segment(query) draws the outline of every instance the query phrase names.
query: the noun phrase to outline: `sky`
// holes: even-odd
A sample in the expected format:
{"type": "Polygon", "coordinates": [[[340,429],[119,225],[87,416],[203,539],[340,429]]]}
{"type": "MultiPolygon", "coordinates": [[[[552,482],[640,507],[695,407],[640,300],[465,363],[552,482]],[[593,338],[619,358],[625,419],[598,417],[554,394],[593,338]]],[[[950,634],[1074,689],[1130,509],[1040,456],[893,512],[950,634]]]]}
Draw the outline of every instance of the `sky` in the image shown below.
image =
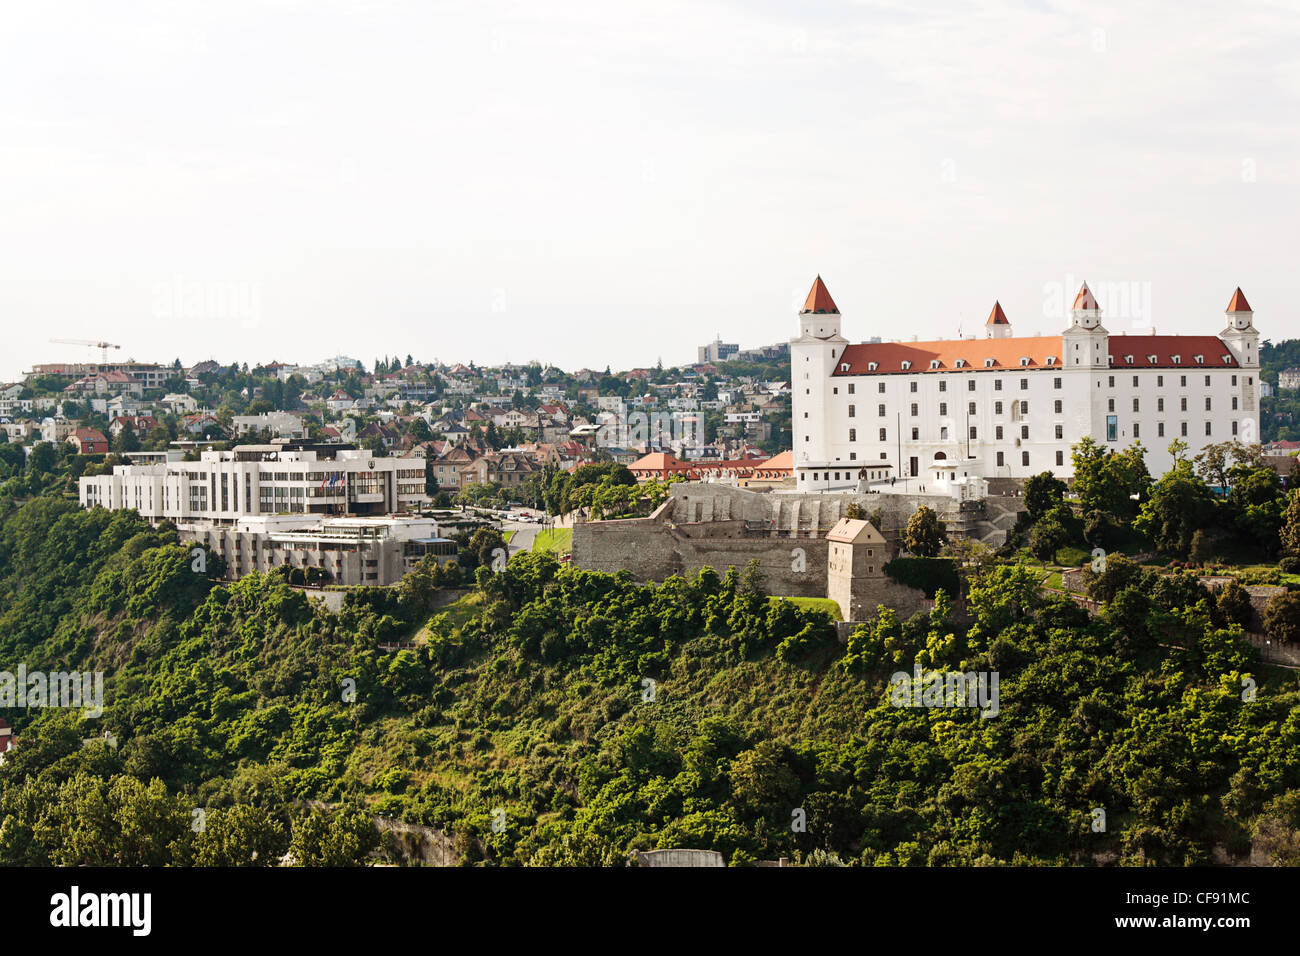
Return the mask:
{"type": "Polygon", "coordinates": [[[1300,180],[1300,2],[958,3],[680,0],[451,2],[53,0],[4,6],[0,26],[0,381],[15,380],[35,362],[98,360],[99,350],[50,339],[109,340],[120,360],[312,363],[336,354],[487,363],[537,360],[569,369],[687,364],[716,335],[747,348],[787,340],[814,275],[825,278],[852,341],[977,335],[997,299],[1018,334],[1057,333],[1081,280],[1097,291],[1109,331],[1218,333],[1233,288],[1243,287],[1264,338],[1300,337],[1294,290],[1300,180]]]}

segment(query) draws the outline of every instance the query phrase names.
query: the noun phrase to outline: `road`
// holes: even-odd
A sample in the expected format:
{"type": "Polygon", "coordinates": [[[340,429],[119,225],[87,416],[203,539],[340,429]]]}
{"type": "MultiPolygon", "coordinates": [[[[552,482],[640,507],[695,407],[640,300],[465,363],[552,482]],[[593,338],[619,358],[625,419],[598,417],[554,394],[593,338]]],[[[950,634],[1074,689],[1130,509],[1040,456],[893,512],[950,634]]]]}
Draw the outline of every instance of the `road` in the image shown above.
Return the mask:
{"type": "Polygon", "coordinates": [[[511,554],[522,551],[531,551],[537,533],[542,526],[535,523],[511,521],[503,521],[501,525],[502,531],[513,531],[509,544],[509,550],[511,554]]]}

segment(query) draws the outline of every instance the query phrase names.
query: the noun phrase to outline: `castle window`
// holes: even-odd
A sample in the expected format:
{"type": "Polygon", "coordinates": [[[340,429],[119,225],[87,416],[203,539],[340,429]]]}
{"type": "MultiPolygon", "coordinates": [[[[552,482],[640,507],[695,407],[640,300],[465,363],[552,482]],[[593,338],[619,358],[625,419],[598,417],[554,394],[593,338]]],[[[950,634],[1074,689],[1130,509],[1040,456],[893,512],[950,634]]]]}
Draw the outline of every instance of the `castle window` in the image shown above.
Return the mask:
{"type": "Polygon", "coordinates": [[[984,364],[986,368],[992,368],[994,364],[994,359],[990,358],[986,358],[984,364]]]}
{"type": "Polygon", "coordinates": [[[1005,457],[1004,452],[1000,451],[996,453],[996,464],[1000,467],[1004,466],[1005,462],[1005,457]]]}
{"type": "Polygon", "coordinates": [[[1124,359],[1126,364],[1132,365],[1135,358],[1131,355],[1125,355],[1124,359]]]}
{"type": "Polygon", "coordinates": [[[1054,413],[1058,415],[1062,414],[1063,405],[1062,401],[1058,399],[1054,401],[1054,413]]]}
{"type": "Polygon", "coordinates": [[[911,367],[911,362],[905,359],[901,364],[902,370],[909,370],[911,367]]]}
{"type": "Polygon", "coordinates": [[[856,411],[856,407],[853,403],[848,406],[848,417],[855,417],[856,411]]]}
{"type": "MultiPolygon", "coordinates": [[[[840,368],[842,372],[848,372],[851,367],[850,363],[841,363],[840,368]]],[[[869,364],[869,369],[874,371],[877,364],[873,362],[869,364]]]]}
{"type": "Polygon", "coordinates": [[[855,394],[855,383],[849,383],[847,389],[848,394],[855,394]]]}
{"type": "Polygon", "coordinates": [[[886,413],[886,404],[878,404],[878,417],[885,417],[886,413]]]}
{"type": "Polygon", "coordinates": [[[1029,453],[1027,450],[1022,453],[1022,466],[1028,466],[1030,462],[1029,453]]]}
{"type": "Polygon", "coordinates": [[[1063,425],[1057,424],[1054,428],[1054,435],[1057,440],[1063,440],[1063,425]]]}
{"type": "Polygon", "coordinates": [[[1046,364],[1050,366],[1055,365],[1056,361],[1056,356],[1046,356],[1046,364]]]}
{"type": "Polygon", "coordinates": [[[1194,356],[1195,363],[1199,365],[1204,363],[1204,356],[1199,354],[1194,356]]]}
{"type": "Polygon", "coordinates": [[[887,440],[887,430],[884,428],[879,428],[879,441],[883,442],[887,440]]]}
{"type": "Polygon", "coordinates": [[[995,440],[999,441],[1003,440],[1003,427],[999,425],[995,427],[995,440]]]}
{"type": "Polygon", "coordinates": [[[955,362],[955,368],[961,368],[965,367],[965,360],[961,358],[957,358],[955,362]]]}
{"type": "Polygon", "coordinates": [[[939,392],[947,392],[947,383],[946,379],[941,379],[939,382],[939,392]]]}
{"type": "Polygon", "coordinates": [[[1020,366],[1025,367],[1029,365],[1031,361],[1029,357],[1020,357],[1020,366]]]}
{"type": "Polygon", "coordinates": [[[1150,364],[1154,364],[1158,361],[1158,357],[1153,354],[1147,356],[1148,361],[1150,364]]]}
{"type": "Polygon", "coordinates": [[[918,384],[915,380],[909,381],[909,393],[916,393],[918,390],[918,384]]]}
{"type": "Polygon", "coordinates": [[[994,404],[994,411],[996,415],[1003,415],[1003,403],[1000,401],[996,401],[994,404]]]}
{"type": "Polygon", "coordinates": [[[849,431],[849,442],[856,442],[856,429],[851,428],[849,431]]]}
{"type": "Polygon", "coordinates": [[[1059,377],[1055,377],[1053,381],[1053,387],[1056,391],[1062,389],[1063,385],[1063,379],[1059,377]]]}
{"type": "Polygon", "coordinates": [[[1181,355],[1172,355],[1171,358],[1173,364],[1177,365],[1181,364],[1181,355]]]}

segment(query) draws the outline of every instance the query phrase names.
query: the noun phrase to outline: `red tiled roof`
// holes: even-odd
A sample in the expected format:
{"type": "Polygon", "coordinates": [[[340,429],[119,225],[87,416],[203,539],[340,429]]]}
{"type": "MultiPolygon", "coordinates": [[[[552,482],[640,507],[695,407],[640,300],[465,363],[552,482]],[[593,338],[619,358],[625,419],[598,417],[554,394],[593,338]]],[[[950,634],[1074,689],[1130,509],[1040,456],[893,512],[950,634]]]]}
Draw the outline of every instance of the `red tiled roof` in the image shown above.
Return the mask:
{"type": "Polygon", "coordinates": [[[828,289],[819,274],[813,283],[802,310],[803,313],[840,313],[829,293],[828,289]]]}
{"type": "Polygon", "coordinates": [[[995,301],[995,304],[985,325],[1008,325],[1010,324],[999,302],[995,301]]]}
{"type": "Polygon", "coordinates": [[[994,359],[993,369],[1046,367],[1048,355],[1053,357],[1057,366],[1061,363],[1061,336],[1038,336],[1017,338],[933,341],[902,343],[869,343],[846,346],[834,375],[851,375],[952,370],[959,367],[957,361],[962,359],[964,369],[986,369],[985,360],[994,359]],[[1029,358],[1028,366],[1021,366],[1021,358],[1029,358]],[[933,370],[931,366],[933,361],[940,363],[933,370]],[[903,362],[910,362],[910,367],[903,368],[903,362]]]}
{"type": "MultiPolygon", "coordinates": [[[[902,343],[869,343],[846,346],[835,372],[836,376],[955,370],[996,371],[1063,367],[1061,336],[1035,336],[1003,339],[949,340],[902,343]],[[904,369],[903,362],[910,362],[910,367],[904,369]]],[[[1132,367],[1196,367],[1195,357],[1200,354],[1206,367],[1235,367],[1237,363],[1231,356],[1231,350],[1215,335],[1126,335],[1109,337],[1110,359],[1115,367],[1126,366],[1125,356],[1133,356],[1132,367]]]]}
{"type": "Polygon", "coordinates": [[[1239,286],[1237,287],[1226,310],[1228,312],[1249,312],[1253,311],[1247,301],[1239,286]]]}
{"type": "Polygon", "coordinates": [[[668,453],[657,452],[646,455],[627,467],[637,477],[648,477],[665,478],[677,475],[693,478],[726,473],[742,477],[752,477],[756,471],[765,469],[771,459],[748,458],[733,460],[703,460],[683,461],[668,453]]]}
{"type": "Polygon", "coordinates": [[[1125,356],[1133,356],[1132,367],[1196,367],[1195,357],[1200,354],[1206,367],[1236,367],[1237,363],[1230,349],[1215,335],[1151,335],[1137,336],[1127,335],[1109,338],[1110,361],[1113,367],[1118,368],[1129,366],[1125,356]],[[1174,361],[1175,356],[1179,358],[1179,362],[1174,361]],[[1226,354],[1228,361],[1222,359],[1226,354]]]}
{"type": "Polygon", "coordinates": [[[1100,308],[1098,303],[1085,281],[1081,287],[1073,304],[1072,309],[1077,310],[1097,310],[1100,308]]]}

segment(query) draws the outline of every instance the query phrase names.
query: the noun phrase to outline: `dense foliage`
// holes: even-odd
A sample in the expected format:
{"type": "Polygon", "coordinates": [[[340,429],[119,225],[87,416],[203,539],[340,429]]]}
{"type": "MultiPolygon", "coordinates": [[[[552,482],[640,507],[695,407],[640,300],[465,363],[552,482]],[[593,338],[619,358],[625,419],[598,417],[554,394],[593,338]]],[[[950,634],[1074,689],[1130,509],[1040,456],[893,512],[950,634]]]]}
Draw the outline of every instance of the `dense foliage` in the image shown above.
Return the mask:
{"type": "Polygon", "coordinates": [[[0,530],[0,649],[7,669],[101,669],[107,673],[106,710],[98,720],[71,709],[4,710],[21,741],[0,767],[0,863],[271,863],[287,852],[302,863],[337,864],[361,861],[379,841],[371,817],[396,817],[448,831],[462,860],[514,864],[619,864],[637,847],[715,848],[736,864],[779,856],[880,865],[1122,861],[1205,863],[1217,847],[1240,851],[1252,840],[1281,860],[1294,847],[1300,791],[1300,697],[1294,676],[1261,668],[1235,626],[1195,587],[1117,588],[1095,619],[1070,602],[1043,596],[1032,573],[1013,564],[984,567],[964,594],[966,616],[940,591],[934,611],[903,622],[886,610],[840,645],[825,615],[767,598],[755,568],[643,586],[626,577],[564,568],[547,554],[517,554],[500,574],[480,565],[473,590],[450,608],[438,607],[447,580],[425,566],[395,587],[351,590],[337,614],[309,602],[279,571],[220,584],[196,573],[172,529],[151,529],[132,514],[80,510],[47,497],[9,511],[0,530]],[[917,667],[999,672],[1001,705],[993,718],[969,708],[893,707],[889,678],[917,667]],[[1107,830],[1092,830],[1095,808],[1105,809],[1107,830]]]}

